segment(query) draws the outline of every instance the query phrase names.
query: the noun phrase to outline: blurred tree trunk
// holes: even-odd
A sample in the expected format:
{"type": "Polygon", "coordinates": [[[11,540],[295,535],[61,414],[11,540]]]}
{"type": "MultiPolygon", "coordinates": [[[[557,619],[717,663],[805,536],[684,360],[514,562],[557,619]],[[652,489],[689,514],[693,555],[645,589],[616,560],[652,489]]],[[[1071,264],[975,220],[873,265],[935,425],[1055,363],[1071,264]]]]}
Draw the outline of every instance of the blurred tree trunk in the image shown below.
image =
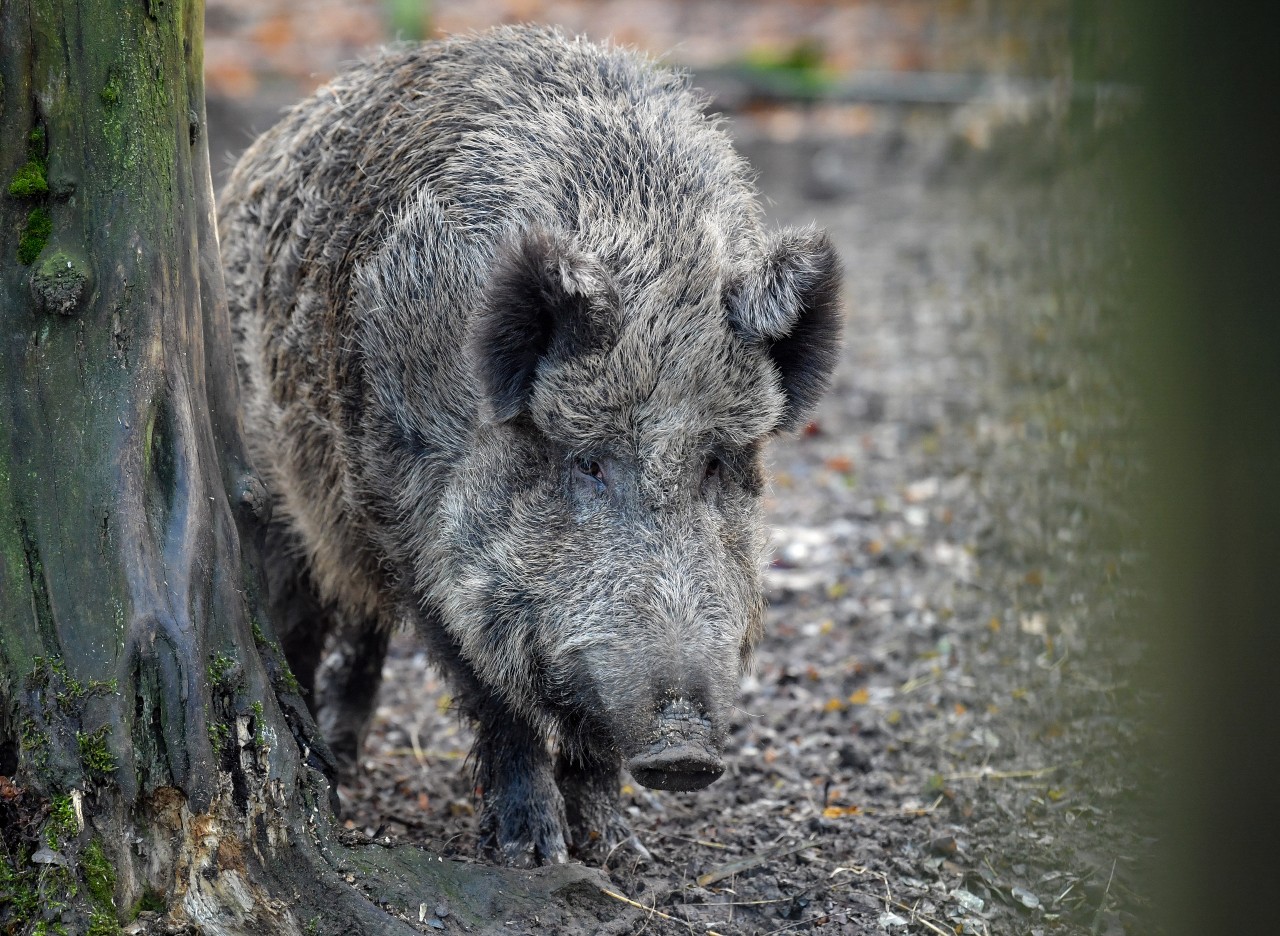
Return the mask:
{"type": "Polygon", "coordinates": [[[1133,4],[1131,34],[1136,36],[1146,115],[1131,158],[1138,226],[1140,331],[1136,356],[1145,379],[1152,495],[1147,522],[1157,578],[1147,634],[1158,660],[1149,684],[1161,694],[1167,781],[1158,792],[1162,808],[1156,905],[1169,935],[1270,931],[1269,896],[1280,872],[1280,823],[1275,818],[1276,752],[1280,745],[1280,573],[1280,328],[1274,271],[1280,190],[1276,180],[1280,151],[1273,113],[1280,77],[1275,8],[1239,3],[1209,10],[1196,3],[1147,0],[1133,4]]]}
{"type": "Polygon", "coordinates": [[[534,879],[442,863],[414,850],[339,847],[334,841],[322,760],[327,754],[279,652],[260,594],[253,535],[268,501],[244,454],[215,226],[204,118],[201,0],[34,0],[0,3],[0,494],[0,932],[112,933],[142,909],[209,933],[417,932],[369,901],[358,886],[418,920],[419,903],[453,891],[455,913],[475,924],[540,906],[554,889],[592,877],[582,869],[534,879]]]}

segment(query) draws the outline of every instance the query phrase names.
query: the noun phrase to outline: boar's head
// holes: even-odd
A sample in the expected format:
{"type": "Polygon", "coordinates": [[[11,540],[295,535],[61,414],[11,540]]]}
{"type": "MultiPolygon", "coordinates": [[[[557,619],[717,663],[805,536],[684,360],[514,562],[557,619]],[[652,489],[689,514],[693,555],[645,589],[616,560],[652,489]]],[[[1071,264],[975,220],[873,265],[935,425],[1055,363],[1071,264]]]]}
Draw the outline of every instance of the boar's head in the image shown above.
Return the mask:
{"type": "Polygon", "coordinates": [[[640,783],[662,789],[698,789],[718,778],[729,710],[762,629],[762,447],[773,433],[800,426],[829,381],[841,334],[837,260],[825,236],[811,231],[784,231],[753,256],[732,266],[687,257],[667,270],[642,276],[577,248],[569,237],[535,230],[523,233],[496,258],[485,307],[472,324],[468,350],[480,376],[485,415],[443,504],[449,589],[443,615],[462,656],[516,712],[558,734],[567,753],[608,750],[618,753],[640,783]]]}

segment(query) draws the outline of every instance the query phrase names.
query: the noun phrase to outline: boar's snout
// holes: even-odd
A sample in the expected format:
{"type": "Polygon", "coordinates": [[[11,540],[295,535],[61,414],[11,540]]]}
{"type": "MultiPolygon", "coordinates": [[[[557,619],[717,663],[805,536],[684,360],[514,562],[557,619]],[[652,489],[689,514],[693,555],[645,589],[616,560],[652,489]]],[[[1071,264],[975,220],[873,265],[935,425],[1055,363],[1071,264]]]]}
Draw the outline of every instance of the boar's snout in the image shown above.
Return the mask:
{"type": "Polygon", "coordinates": [[[636,781],[649,788],[678,791],[692,791],[704,788],[720,777],[724,770],[724,765],[713,739],[710,722],[685,701],[677,701],[667,705],[658,715],[654,733],[648,747],[627,759],[627,767],[636,781]]]}
{"type": "Polygon", "coordinates": [[[696,744],[668,744],[659,741],[648,751],[629,760],[628,768],[636,781],[649,788],[684,792],[702,789],[720,777],[725,769],[721,759],[704,746],[696,744]]]}

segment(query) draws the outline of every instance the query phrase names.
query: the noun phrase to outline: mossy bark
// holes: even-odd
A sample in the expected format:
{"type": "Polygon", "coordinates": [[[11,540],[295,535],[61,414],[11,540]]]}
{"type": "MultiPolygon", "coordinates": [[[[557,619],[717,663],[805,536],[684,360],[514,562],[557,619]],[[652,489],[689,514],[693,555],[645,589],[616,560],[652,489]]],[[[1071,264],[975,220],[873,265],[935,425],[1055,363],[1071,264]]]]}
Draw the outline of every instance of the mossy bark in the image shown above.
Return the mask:
{"type": "Polygon", "coordinates": [[[0,932],[114,932],[141,908],[208,933],[417,932],[418,908],[442,896],[477,926],[532,915],[559,890],[572,889],[573,914],[596,913],[580,894],[595,878],[581,869],[525,876],[424,861],[422,855],[344,848],[334,840],[323,768],[326,753],[281,657],[262,603],[254,542],[268,499],[244,456],[217,244],[204,121],[201,50],[203,5],[196,0],[32,0],[0,5],[0,361],[0,932]]]}

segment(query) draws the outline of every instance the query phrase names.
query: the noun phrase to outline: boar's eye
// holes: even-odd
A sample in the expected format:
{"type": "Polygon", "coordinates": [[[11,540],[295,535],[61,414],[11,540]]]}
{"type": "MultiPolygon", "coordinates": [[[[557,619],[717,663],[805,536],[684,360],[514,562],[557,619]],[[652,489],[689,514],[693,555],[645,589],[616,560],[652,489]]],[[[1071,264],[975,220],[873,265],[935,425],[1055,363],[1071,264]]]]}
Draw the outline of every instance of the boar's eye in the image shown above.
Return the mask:
{"type": "Polygon", "coordinates": [[[701,489],[704,496],[713,496],[718,490],[723,477],[723,463],[719,458],[713,455],[708,458],[704,467],[704,473],[701,485],[701,489]]]}
{"type": "Polygon", "coordinates": [[[580,477],[592,479],[601,491],[607,486],[607,479],[604,469],[599,461],[587,458],[578,458],[574,464],[575,473],[580,477]]]}

